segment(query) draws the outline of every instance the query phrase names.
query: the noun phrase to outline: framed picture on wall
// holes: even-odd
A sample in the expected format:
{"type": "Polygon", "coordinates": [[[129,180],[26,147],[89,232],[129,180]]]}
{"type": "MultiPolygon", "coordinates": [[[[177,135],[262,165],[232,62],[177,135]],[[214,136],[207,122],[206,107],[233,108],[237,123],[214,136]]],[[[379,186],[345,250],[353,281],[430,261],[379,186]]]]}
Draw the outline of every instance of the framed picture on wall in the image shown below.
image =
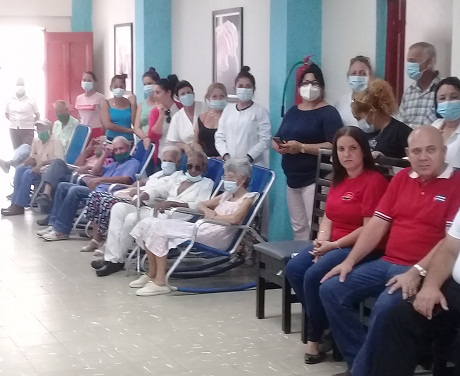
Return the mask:
{"type": "Polygon", "coordinates": [[[126,23],[122,24],[118,24],[114,25],[114,74],[127,74],[126,83],[126,90],[133,92],[133,23],[126,23]]]}
{"type": "Polygon", "coordinates": [[[216,11],[212,12],[213,53],[213,82],[218,82],[222,83],[226,86],[228,93],[229,99],[236,99],[236,92],[234,82],[235,78],[238,74],[243,64],[243,7],[234,8],[216,11]]]}

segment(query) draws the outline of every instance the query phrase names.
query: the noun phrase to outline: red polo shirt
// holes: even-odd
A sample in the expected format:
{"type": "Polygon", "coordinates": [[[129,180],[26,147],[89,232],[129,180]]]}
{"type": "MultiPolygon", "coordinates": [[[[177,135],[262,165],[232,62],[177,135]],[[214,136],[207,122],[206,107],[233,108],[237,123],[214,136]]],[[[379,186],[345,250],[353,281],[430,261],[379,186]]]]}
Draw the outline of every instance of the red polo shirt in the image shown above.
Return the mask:
{"type": "Polygon", "coordinates": [[[454,172],[452,167],[448,166],[442,174],[429,182],[423,183],[417,174],[409,168],[404,169],[394,176],[385,194],[376,209],[374,216],[392,223],[384,256],[385,261],[401,265],[414,265],[426,256],[437,243],[445,237],[446,227],[450,226],[460,206],[460,172],[454,172]]]}

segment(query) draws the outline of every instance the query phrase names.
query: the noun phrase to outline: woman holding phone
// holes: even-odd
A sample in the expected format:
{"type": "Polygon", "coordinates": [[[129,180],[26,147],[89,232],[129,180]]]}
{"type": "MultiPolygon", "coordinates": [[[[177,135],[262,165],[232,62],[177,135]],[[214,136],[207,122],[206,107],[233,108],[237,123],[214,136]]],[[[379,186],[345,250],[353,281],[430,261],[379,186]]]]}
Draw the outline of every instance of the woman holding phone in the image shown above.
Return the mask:
{"type": "Polygon", "coordinates": [[[287,179],[287,201],[291,223],[294,233],[294,240],[308,240],[310,235],[311,215],[313,207],[314,187],[317,157],[320,148],[331,148],[334,135],[342,125],[342,121],[338,112],[335,108],[324,101],[325,84],[322,71],[316,64],[311,63],[301,75],[298,82],[299,92],[303,100],[299,105],[291,107],[284,117],[281,125],[272,142],[272,146],[275,151],[282,155],[282,167],[287,179]]]}
{"type": "MultiPolygon", "coordinates": [[[[325,359],[325,353],[321,351],[320,342],[328,327],[328,321],[319,294],[320,280],[329,270],[343,261],[348,255],[359,236],[363,227],[370,219],[388,184],[386,180],[376,169],[366,135],[359,127],[349,126],[340,129],[335,136],[332,151],[333,171],[332,184],[328,194],[326,205],[325,214],[322,219],[317,237],[307,249],[301,252],[288,262],[285,270],[286,276],[291,284],[299,300],[304,306],[308,319],[308,339],[304,363],[311,364],[319,363],[325,359]]],[[[384,242],[378,245],[378,250],[384,250],[384,242]]]]}

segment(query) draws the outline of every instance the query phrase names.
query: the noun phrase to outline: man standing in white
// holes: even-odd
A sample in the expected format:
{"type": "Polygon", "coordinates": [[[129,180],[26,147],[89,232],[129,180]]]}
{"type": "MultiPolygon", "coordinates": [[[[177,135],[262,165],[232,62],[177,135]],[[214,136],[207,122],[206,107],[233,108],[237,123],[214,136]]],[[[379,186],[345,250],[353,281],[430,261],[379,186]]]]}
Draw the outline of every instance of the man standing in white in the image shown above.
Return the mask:
{"type": "Polygon", "coordinates": [[[228,105],[224,110],[219,121],[218,129],[215,135],[215,145],[217,150],[224,160],[231,158],[248,158],[249,162],[268,168],[269,160],[269,148],[271,137],[271,127],[268,110],[264,107],[256,103],[252,100],[255,88],[255,78],[249,71],[249,67],[243,66],[241,71],[236,78],[235,83],[238,100],[236,105],[228,105]]]}

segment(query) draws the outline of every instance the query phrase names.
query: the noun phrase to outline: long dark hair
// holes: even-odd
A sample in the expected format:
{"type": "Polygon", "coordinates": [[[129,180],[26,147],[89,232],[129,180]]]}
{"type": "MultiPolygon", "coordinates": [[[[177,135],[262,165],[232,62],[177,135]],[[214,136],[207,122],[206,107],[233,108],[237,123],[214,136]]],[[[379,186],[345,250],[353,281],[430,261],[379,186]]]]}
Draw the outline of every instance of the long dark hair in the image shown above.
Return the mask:
{"type": "Polygon", "coordinates": [[[337,143],[339,138],[343,136],[348,136],[353,138],[357,142],[361,149],[363,156],[363,170],[377,170],[372,156],[371,151],[367,137],[364,131],[355,126],[344,126],[337,131],[334,137],[333,143],[332,154],[333,177],[332,182],[333,186],[337,186],[341,182],[348,176],[346,169],[342,165],[339,160],[337,150],[337,143]]]}

